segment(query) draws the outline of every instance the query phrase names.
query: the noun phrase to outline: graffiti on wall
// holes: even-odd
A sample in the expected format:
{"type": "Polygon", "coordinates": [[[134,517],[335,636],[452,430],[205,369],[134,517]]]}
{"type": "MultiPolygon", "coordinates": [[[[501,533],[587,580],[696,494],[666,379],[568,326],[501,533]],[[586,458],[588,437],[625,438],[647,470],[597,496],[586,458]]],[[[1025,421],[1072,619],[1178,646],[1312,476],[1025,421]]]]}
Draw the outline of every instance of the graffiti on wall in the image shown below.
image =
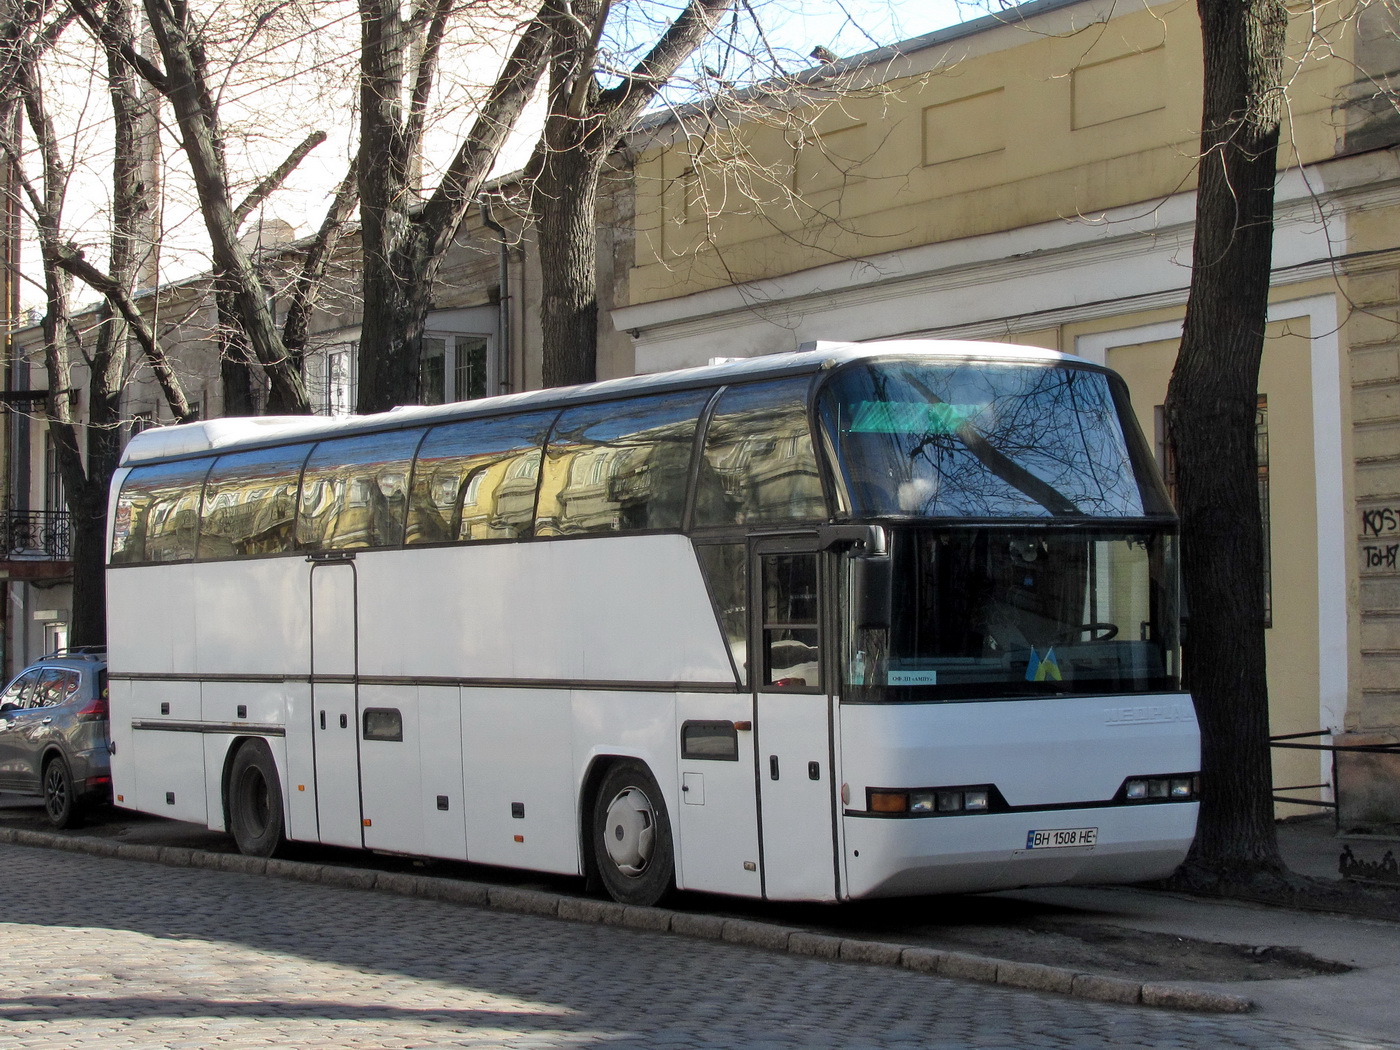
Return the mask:
{"type": "Polygon", "coordinates": [[[1382,506],[1361,509],[1360,563],[1362,571],[1383,572],[1400,570],[1400,506],[1382,506]]]}

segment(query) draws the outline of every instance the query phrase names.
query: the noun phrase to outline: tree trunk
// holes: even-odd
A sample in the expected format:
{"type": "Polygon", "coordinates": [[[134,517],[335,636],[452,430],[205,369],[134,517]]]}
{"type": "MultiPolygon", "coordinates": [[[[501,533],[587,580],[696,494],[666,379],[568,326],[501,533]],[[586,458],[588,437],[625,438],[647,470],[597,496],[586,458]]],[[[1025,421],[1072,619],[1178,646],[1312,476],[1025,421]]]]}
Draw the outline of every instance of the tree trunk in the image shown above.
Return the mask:
{"type": "Polygon", "coordinates": [[[1169,386],[1166,408],[1177,473],[1184,583],[1189,617],[1184,656],[1202,731],[1203,798],[1198,833],[1187,866],[1212,878],[1228,880],[1281,869],[1274,826],[1264,628],[1262,536],[1257,473],[1256,402],[1270,279],[1274,183],[1282,96],[1281,73],[1287,10],[1280,0],[1198,0],[1204,45],[1204,92],[1202,146],[1192,278],[1181,347],[1169,386]]]}
{"type": "Polygon", "coordinates": [[[541,319],[543,344],[550,350],[544,355],[542,379],[547,388],[595,381],[596,375],[598,316],[596,265],[596,209],[600,164],[587,148],[577,147],[554,154],[541,173],[535,195],[542,277],[541,319]]]}
{"type": "MultiPolygon", "coordinates": [[[[402,97],[409,40],[397,4],[384,0],[361,0],[361,117],[357,169],[360,192],[364,295],[357,412],[379,412],[419,400],[419,351],[435,280],[443,256],[511,130],[532,95],[547,58],[548,30],[538,17],[525,28],[473,124],[429,199],[418,208],[412,177],[417,165],[422,114],[439,34],[432,30],[416,73],[412,108],[405,115],[402,97]]],[[[451,5],[443,5],[439,14],[445,18],[451,5]]]]}

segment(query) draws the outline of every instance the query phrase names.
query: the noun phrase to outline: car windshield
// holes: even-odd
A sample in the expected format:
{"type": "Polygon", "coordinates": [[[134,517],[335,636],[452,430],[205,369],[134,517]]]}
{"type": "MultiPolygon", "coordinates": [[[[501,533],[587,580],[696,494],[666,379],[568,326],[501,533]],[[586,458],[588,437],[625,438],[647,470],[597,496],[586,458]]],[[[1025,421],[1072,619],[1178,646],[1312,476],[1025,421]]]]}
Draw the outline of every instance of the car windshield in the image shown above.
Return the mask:
{"type": "Polygon", "coordinates": [[[819,395],[819,412],[834,452],[850,515],[854,517],[989,518],[1136,518],[1171,515],[1171,509],[1120,386],[1107,372],[1060,363],[917,359],[862,360],[836,371],[819,395]]]}

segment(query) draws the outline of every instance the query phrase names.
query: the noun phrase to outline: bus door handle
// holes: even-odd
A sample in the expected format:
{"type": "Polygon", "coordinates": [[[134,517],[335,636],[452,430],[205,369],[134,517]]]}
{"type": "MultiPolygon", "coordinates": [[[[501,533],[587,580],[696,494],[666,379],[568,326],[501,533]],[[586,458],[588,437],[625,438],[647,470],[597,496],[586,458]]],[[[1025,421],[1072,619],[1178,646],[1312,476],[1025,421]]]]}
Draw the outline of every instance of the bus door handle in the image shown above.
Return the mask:
{"type": "Polygon", "coordinates": [[[777,781],[779,778],[779,763],[778,756],[774,755],[770,755],[769,763],[770,767],[770,779],[777,781]]]}
{"type": "Polygon", "coordinates": [[[327,725],[326,716],[326,712],[322,710],[319,716],[320,729],[325,730],[327,725]]]}

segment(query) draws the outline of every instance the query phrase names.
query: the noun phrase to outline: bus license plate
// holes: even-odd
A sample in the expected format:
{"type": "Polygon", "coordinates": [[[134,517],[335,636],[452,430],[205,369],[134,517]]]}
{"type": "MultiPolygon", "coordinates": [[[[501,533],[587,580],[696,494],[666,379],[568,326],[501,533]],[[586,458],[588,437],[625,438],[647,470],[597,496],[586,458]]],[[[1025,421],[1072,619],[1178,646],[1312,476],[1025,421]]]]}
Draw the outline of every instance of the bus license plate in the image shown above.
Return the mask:
{"type": "Polygon", "coordinates": [[[1026,849],[1058,848],[1096,845],[1098,828],[1075,828],[1071,829],[1033,830],[1028,833],[1026,849]]]}

